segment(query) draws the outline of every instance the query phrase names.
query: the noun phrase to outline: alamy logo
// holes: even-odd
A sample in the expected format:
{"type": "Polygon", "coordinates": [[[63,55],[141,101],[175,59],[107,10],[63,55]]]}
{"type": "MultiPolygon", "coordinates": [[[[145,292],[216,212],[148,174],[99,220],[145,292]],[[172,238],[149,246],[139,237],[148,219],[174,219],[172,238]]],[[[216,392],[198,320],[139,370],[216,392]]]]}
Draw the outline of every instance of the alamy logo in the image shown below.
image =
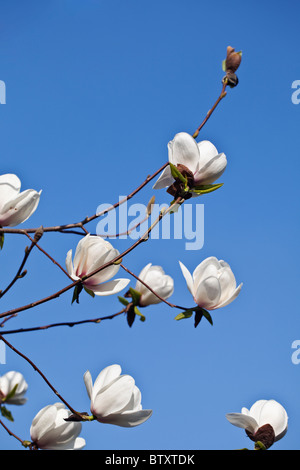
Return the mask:
{"type": "Polygon", "coordinates": [[[296,90],[292,93],[291,100],[293,104],[299,104],[300,102],[300,80],[294,80],[291,87],[293,89],[295,89],[296,90]]]}
{"type": "MultiPolygon", "coordinates": [[[[97,225],[96,233],[103,238],[114,238],[125,239],[130,238],[135,241],[144,234],[148,228],[152,226],[160,213],[169,207],[167,204],[152,204],[151,214],[147,218],[147,206],[139,203],[128,206],[127,201],[119,206],[118,210],[113,208],[111,204],[102,204],[97,207],[97,215],[111,209],[103,215],[97,225]]],[[[204,244],[204,204],[191,204],[187,203],[178,207],[174,214],[169,214],[161,219],[160,223],[154,226],[150,233],[149,238],[166,240],[175,239],[186,239],[185,246],[186,250],[200,250],[204,244]]],[[[125,196],[120,196],[119,201],[123,200],[125,196]]]]}
{"type": "Polygon", "coordinates": [[[6,86],[4,81],[0,80],[0,104],[6,104],[6,86]]]}

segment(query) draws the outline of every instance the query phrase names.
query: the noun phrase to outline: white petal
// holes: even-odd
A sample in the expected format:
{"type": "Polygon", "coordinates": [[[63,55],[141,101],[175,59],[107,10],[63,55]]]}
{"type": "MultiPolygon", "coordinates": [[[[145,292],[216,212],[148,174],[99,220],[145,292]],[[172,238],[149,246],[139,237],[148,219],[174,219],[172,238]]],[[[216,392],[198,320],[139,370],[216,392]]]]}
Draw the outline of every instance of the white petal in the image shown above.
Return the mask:
{"type": "Polygon", "coordinates": [[[97,377],[94,384],[93,393],[93,397],[102,389],[110,384],[121,375],[121,366],[117,364],[113,364],[113,365],[107,367],[102,370],[97,377]]]}
{"type": "Polygon", "coordinates": [[[199,264],[195,269],[193,273],[193,282],[196,290],[198,286],[202,281],[211,276],[218,277],[218,272],[221,266],[217,258],[215,257],[208,257],[199,264]]]}
{"type": "Polygon", "coordinates": [[[270,424],[275,432],[276,440],[279,440],[286,432],[288,423],[288,419],[287,414],[284,408],[279,403],[274,400],[268,400],[263,406],[261,410],[259,421],[259,426],[263,426],[265,424],[270,424]]]}
{"type": "Polygon", "coordinates": [[[36,209],[38,205],[40,198],[41,193],[34,190],[26,190],[18,195],[15,199],[9,201],[2,207],[0,215],[0,226],[10,226],[12,227],[20,224],[26,221],[33,213],[36,209]]]}
{"type": "Polygon", "coordinates": [[[129,284],[130,280],[129,279],[119,278],[121,279],[117,279],[100,284],[95,286],[93,284],[92,286],[88,285],[88,288],[93,291],[95,295],[101,296],[105,296],[112,295],[118,293],[122,290],[129,284]]]}
{"type": "Polygon", "coordinates": [[[239,413],[228,413],[230,414],[226,414],[226,417],[230,423],[236,426],[247,430],[254,434],[258,428],[258,425],[256,421],[253,417],[239,413]]]}
{"type": "MultiPolygon", "coordinates": [[[[148,263],[141,271],[138,276],[138,278],[145,282],[146,282],[146,277],[148,272],[152,265],[152,263],[148,263]]],[[[145,286],[139,281],[138,280],[135,287],[135,291],[136,290],[141,293],[141,294],[147,290],[145,286]]]]}
{"type": "Polygon", "coordinates": [[[169,160],[173,165],[182,164],[184,165],[193,173],[197,171],[200,157],[200,154],[198,146],[194,138],[190,134],[183,132],[176,134],[173,140],[169,142],[168,146],[169,152],[169,160]]]}
{"type": "Polygon", "coordinates": [[[21,185],[20,179],[15,175],[13,174],[6,174],[0,176],[0,209],[9,201],[16,198],[20,191],[21,185]]]}
{"type": "Polygon", "coordinates": [[[146,410],[130,411],[126,411],[120,414],[112,414],[107,417],[105,422],[123,427],[134,427],[139,425],[143,423],[148,419],[149,419],[152,414],[152,410],[144,409],[146,410]]]}
{"type": "Polygon", "coordinates": [[[163,171],[158,179],[153,186],[153,189],[160,189],[168,187],[173,184],[174,180],[173,175],[172,177],[170,166],[168,165],[163,171]]]}
{"type": "Polygon", "coordinates": [[[89,371],[86,371],[83,377],[87,392],[90,399],[92,399],[93,386],[92,379],[91,375],[89,371]]]}
{"type": "Polygon", "coordinates": [[[217,278],[213,277],[208,277],[201,282],[197,287],[195,285],[195,290],[194,299],[198,306],[207,309],[213,309],[218,303],[221,293],[220,284],[217,278]]]}
{"type": "Polygon", "coordinates": [[[217,308],[220,308],[229,305],[232,301],[236,299],[240,292],[243,285],[243,283],[241,283],[235,290],[231,296],[225,301],[221,303],[219,302],[217,306],[217,308]]]}
{"type": "Polygon", "coordinates": [[[193,278],[190,272],[181,261],[179,261],[180,267],[187,284],[187,286],[191,294],[194,296],[193,278]]]}
{"type": "Polygon", "coordinates": [[[70,276],[74,275],[74,270],[72,260],[72,249],[70,249],[67,254],[65,262],[67,271],[70,276]]]}
{"type": "Polygon", "coordinates": [[[98,419],[102,419],[111,414],[117,413],[125,407],[128,403],[130,401],[135,383],[134,379],[128,375],[123,375],[118,378],[107,387],[100,390],[94,398],[92,405],[92,412],[98,419]]]}

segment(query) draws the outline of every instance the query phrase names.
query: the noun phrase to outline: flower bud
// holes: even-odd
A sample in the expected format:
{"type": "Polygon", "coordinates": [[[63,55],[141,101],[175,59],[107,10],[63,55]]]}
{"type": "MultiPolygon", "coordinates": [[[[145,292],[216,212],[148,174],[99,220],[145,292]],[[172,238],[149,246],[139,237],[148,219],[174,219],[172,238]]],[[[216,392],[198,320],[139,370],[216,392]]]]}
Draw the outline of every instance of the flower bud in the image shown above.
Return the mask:
{"type": "Polygon", "coordinates": [[[236,52],[235,53],[235,49],[228,45],[227,50],[227,55],[226,57],[224,66],[226,73],[230,73],[234,74],[239,67],[241,62],[242,56],[242,51],[236,52]]]}

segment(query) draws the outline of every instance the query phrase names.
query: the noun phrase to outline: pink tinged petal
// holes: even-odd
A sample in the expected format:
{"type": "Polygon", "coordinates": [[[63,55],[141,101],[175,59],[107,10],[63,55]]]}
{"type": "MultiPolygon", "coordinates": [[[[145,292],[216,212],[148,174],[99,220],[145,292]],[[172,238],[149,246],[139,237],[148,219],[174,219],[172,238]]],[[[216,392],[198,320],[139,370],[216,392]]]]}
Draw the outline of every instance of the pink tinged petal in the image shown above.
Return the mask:
{"type": "Polygon", "coordinates": [[[93,391],[93,398],[100,390],[109,385],[118,378],[121,374],[121,366],[117,364],[115,364],[105,368],[100,372],[95,381],[93,391]]]}
{"type": "Polygon", "coordinates": [[[163,171],[158,179],[153,186],[153,189],[162,189],[168,187],[173,184],[174,180],[173,175],[172,177],[170,166],[168,165],[163,171]]]}
{"type": "Polygon", "coordinates": [[[111,414],[107,419],[102,421],[104,422],[122,427],[134,427],[144,423],[145,421],[149,419],[152,414],[152,410],[144,409],[146,410],[130,411],[126,411],[120,414],[111,414]]]}
{"type": "Polygon", "coordinates": [[[175,138],[169,142],[168,146],[169,154],[169,162],[175,165],[180,164],[185,165],[192,173],[196,172],[199,164],[200,154],[198,146],[194,138],[189,134],[183,132],[175,135],[175,138]]]}
{"type": "Polygon", "coordinates": [[[217,278],[213,277],[209,277],[201,282],[195,289],[194,299],[198,306],[208,309],[215,309],[218,304],[219,299],[221,294],[220,284],[217,278]]]}
{"type": "Polygon", "coordinates": [[[120,292],[122,290],[129,284],[130,280],[129,279],[119,278],[121,279],[117,279],[110,281],[102,283],[104,284],[94,285],[88,285],[88,288],[93,291],[95,295],[100,296],[104,296],[113,295],[120,292]]]}
{"type": "Polygon", "coordinates": [[[128,403],[130,401],[133,390],[135,383],[134,379],[131,376],[125,375],[118,377],[113,383],[107,387],[99,391],[94,398],[92,405],[92,412],[97,418],[99,420],[106,417],[111,414],[117,413],[125,407],[128,403]]]}
{"type": "Polygon", "coordinates": [[[41,192],[37,192],[31,189],[25,191],[20,194],[14,199],[6,203],[2,208],[0,214],[0,226],[10,226],[12,227],[20,224],[26,221],[33,213],[36,209],[38,205],[40,197],[41,192]]]}
{"type": "Polygon", "coordinates": [[[16,198],[20,192],[21,184],[20,180],[16,175],[12,174],[6,174],[0,176],[0,209],[9,201],[16,198]]]}
{"type": "Polygon", "coordinates": [[[194,287],[192,275],[182,262],[179,261],[180,267],[182,271],[182,273],[186,281],[188,289],[189,289],[190,293],[194,296],[194,287]]]}
{"type": "Polygon", "coordinates": [[[218,308],[224,307],[228,305],[236,299],[240,292],[243,285],[243,283],[241,283],[235,290],[229,298],[225,301],[221,303],[219,301],[218,308]]]}
{"type": "Polygon", "coordinates": [[[226,416],[227,420],[232,424],[240,428],[246,429],[247,430],[254,434],[257,430],[258,428],[258,424],[254,418],[252,416],[246,415],[242,413],[227,413],[226,416]]]}
{"type": "Polygon", "coordinates": [[[287,430],[288,421],[288,417],[286,412],[282,405],[274,400],[268,400],[263,406],[261,410],[259,421],[259,426],[263,426],[265,424],[270,424],[274,430],[275,436],[275,440],[278,440],[283,437],[287,430]]]}

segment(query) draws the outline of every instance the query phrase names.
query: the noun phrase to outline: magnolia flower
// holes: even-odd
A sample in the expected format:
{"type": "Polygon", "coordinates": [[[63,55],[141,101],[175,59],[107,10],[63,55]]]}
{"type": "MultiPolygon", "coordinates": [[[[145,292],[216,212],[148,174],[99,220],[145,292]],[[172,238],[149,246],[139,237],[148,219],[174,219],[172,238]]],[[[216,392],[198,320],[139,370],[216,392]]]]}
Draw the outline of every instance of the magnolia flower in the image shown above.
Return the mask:
{"type": "Polygon", "coordinates": [[[272,400],[258,400],[249,410],[243,407],[240,413],[230,413],[226,415],[226,417],[230,423],[238,427],[245,429],[247,434],[250,439],[256,441],[254,442],[260,441],[264,444],[266,448],[270,447],[274,442],[280,439],[286,434],[288,425],[288,417],[286,411],[281,404],[276,401],[271,399],[272,400]]]}
{"type": "MultiPolygon", "coordinates": [[[[223,173],[227,164],[227,160],[224,153],[219,153],[214,145],[210,142],[205,140],[198,143],[189,133],[182,132],[175,135],[174,139],[168,143],[169,162],[175,165],[182,165],[192,173],[192,186],[201,185],[205,185],[215,182],[223,173]]],[[[159,178],[153,186],[154,190],[168,187],[173,184],[174,181],[169,164],[164,170],[159,178]]],[[[195,192],[193,195],[198,196],[195,192]]]]}
{"type": "Polygon", "coordinates": [[[0,404],[2,400],[3,401],[8,404],[22,405],[28,400],[24,396],[28,388],[28,385],[21,373],[13,371],[9,371],[4,375],[0,377],[0,404]],[[14,393],[11,392],[15,389],[14,393]],[[11,398],[9,395],[12,394],[11,398]]]}
{"type": "Polygon", "coordinates": [[[121,375],[121,367],[118,365],[111,365],[102,370],[96,379],[93,386],[91,374],[88,370],[84,375],[84,380],[89,397],[91,401],[91,411],[93,415],[99,422],[117,425],[123,427],[133,427],[143,423],[152,415],[152,410],[149,409],[143,410],[141,403],[141,392],[135,384],[135,380],[130,375],[121,375]]]}
{"type": "Polygon", "coordinates": [[[13,174],[5,174],[0,176],[0,227],[8,226],[12,227],[24,222],[31,216],[38,206],[41,192],[38,192],[32,189],[27,190],[20,193],[21,183],[18,177],[13,174]]]}
{"type": "Polygon", "coordinates": [[[40,449],[55,450],[81,450],[86,444],[85,439],[78,437],[81,431],[82,426],[80,422],[67,422],[64,420],[72,414],[62,403],[56,403],[53,405],[49,405],[41,409],[34,418],[30,429],[30,433],[33,444],[40,449]]]}
{"type": "MultiPolygon", "coordinates": [[[[164,270],[159,266],[154,266],[150,263],[143,268],[138,277],[148,285],[155,292],[161,297],[165,299],[169,298],[172,294],[174,290],[174,281],[170,276],[165,274],[164,270]]],[[[137,281],[135,288],[141,295],[139,302],[139,305],[143,307],[147,306],[151,304],[156,304],[162,301],[154,294],[143,284],[139,281],[137,281]]]]}
{"type": "Polygon", "coordinates": [[[236,288],[236,281],[229,265],[224,261],[213,257],[209,257],[203,261],[197,266],[192,275],[186,267],[179,261],[181,269],[187,283],[187,287],[193,296],[194,300],[198,306],[205,309],[212,310],[225,306],[232,302],[238,295],[241,289],[242,283],[236,288]]]}
{"type": "MultiPolygon", "coordinates": [[[[81,239],[77,246],[73,262],[72,261],[72,250],[67,251],[66,264],[67,270],[72,279],[76,280],[80,279],[96,270],[119,255],[119,251],[113,247],[110,243],[104,240],[99,236],[87,235],[81,239]]],[[[82,282],[84,286],[98,296],[104,296],[117,293],[126,287],[129,282],[129,279],[117,279],[109,281],[119,270],[119,265],[112,264],[106,268],[82,282]]]]}

